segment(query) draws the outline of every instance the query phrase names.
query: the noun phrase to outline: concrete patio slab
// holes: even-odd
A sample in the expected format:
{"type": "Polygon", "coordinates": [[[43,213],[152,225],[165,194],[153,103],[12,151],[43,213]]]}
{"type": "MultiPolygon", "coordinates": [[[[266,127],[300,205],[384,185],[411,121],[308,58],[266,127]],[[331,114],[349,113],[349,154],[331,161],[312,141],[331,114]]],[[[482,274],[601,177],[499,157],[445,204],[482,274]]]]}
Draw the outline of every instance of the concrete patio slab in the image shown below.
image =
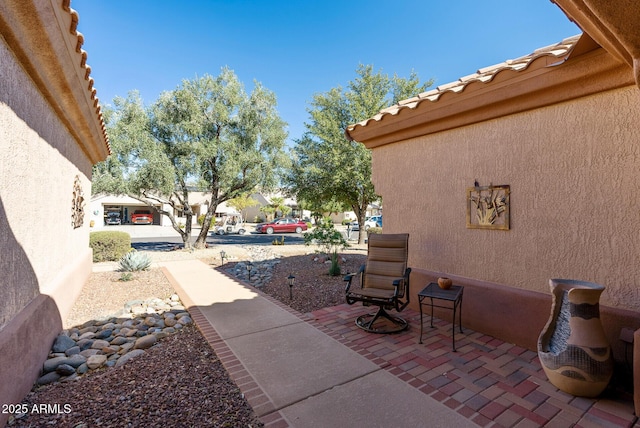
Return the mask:
{"type": "Polygon", "coordinates": [[[292,311],[287,311],[251,287],[224,274],[197,260],[183,260],[163,263],[165,271],[183,300],[189,306],[200,329],[221,356],[222,361],[243,390],[249,394],[248,398],[258,416],[278,426],[303,427],[374,426],[416,427],[430,421],[429,426],[471,426],[472,422],[389,373],[383,368],[309,323],[292,311]]]}
{"type": "Polygon", "coordinates": [[[228,339],[249,334],[297,323],[305,323],[301,319],[279,308],[269,301],[262,299],[255,298],[250,300],[243,300],[239,299],[229,303],[219,303],[209,306],[202,306],[198,305],[203,314],[212,325],[214,325],[221,338],[228,339]]]}
{"type": "Polygon", "coordinates": [[[335,387],[327,391],[294,404],[280,411],[291,426],[313,428],[356,427],[394,427],[398,428],[433,427],[476,427],[477,425],[437,401],[427,398],[423,393],[403,382],[398,382],[398,378],[384,370],[379,370],[355,380],[335,387]]]}
{"type": "Polygon", "coordinates": [[[301,319],[280,308],[273,303],[263,298],[250,287],[235,280],[219,272],[198,260],[164,262],[163,266],[168,267],[172,275],[179,284],[187,284],[189,297],[200,309],[203,314],[216,329],[221,338],[226,339],[291,324],[303,322],[301,319]]]}
{"type": "Polygon", "coordinates": [[[305,322],[298,323],[230,339],[226,343],[256,382],[271,399],[276,409],[284,407],[325,391],[337,385],[341,385],[380,369],[379,367],[305,322]]]}
{"type": "Polygon", "coordinates": [[[172,261],[164,261],[160,265],[167,268],[176,281],[187,291],[193,302],[199,306],[204,307],[210,306],[214,304],[227,303],[244,300],[252,300],[258,298],[260,295],[249,287],[238,282],[217,271],[199,260],[193,259],[188,260],[172,261]]]}

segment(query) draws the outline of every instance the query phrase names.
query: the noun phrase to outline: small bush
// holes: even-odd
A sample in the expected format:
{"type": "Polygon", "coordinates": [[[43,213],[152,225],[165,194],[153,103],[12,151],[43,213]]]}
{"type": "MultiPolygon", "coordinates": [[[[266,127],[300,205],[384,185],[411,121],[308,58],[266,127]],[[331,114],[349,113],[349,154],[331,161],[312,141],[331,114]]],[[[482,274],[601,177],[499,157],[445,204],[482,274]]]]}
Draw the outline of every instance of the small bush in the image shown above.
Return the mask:
{"type": "Polygon", "coordinates": [[[316,228],[312,231],[304,234],[305,246],[314,243],[319,246],[322,253],[329,255],[335,254],[337,263],[337,250],[349,247],[349,246],[343,235],[335,229],[331,219],[325,218],[317,224],[316,228]]]}
{"type": "Polygon", "coordinates": [[[382,234],[382,228],[380,227],[372,227],[368,229],[367,233],[370,234],[382,234]]]}
{"type": "Polygon", "coordinates": [[[331,254],[331,265],[329,269],[329,275],[332,276],[339,276],[341,273],[341,269],[339,265],[337,252],[335,252],[331,254]]]}
{"type": "Polygon", "coordinates": [[[151,264],[151,258],[146,254],[135,251],[131,251],[123,256],[119,261],[119,264],[122,271],[127,272],[131,272],[145,270],[149,268],[151,264]]]}
{"type": "Polygon", "coordinates": [[[120,277],[118,281],[125,282],[133,280],[133,275],[129,272],[123,272],[120,277]]]}
{"type": "Polygon", "coordinates": [[[254,222],[257,223],[261,223],[265,222],[264,218],[260,216],[256,216],[254,219],[254,222]]]}
{"type": "Polygon", "coordinates": [[[93,251],[93,262],[116,261],[120,259],[124,255],[130,251],[131,247],[131,239],[129,234],[125,232],[115,231],[99,231],[97,232],[91,232],[90,237],[89,244],[93,251]]]}
{"type": "Polygon", "coordinates": [[[279,240],[276,238],[272,241],[272,245],[284,245],[285,243],[285,238],[283,235],[281,238],[281,241],[277,241],[279,240]]]}
{"type": "MultiPolygon", "coordinates": [[[[204,221],[205,217],[205,214],[203,214],[197,217],[197,223],[201,226],[203,226],[204,221]]],[[[215,217],[213,217],[211,218],[210,227],[214,227],[215,225],[216,220],[215,217]]]]}

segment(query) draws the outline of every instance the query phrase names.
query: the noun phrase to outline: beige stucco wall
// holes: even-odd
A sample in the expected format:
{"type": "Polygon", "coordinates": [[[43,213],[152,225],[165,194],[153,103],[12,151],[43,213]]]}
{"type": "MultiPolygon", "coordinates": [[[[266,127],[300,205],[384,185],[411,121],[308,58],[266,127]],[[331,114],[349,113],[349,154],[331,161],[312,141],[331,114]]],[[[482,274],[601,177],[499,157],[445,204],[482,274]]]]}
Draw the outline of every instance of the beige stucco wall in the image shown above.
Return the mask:
{"type": "MultiPolygon", "coordinates": [[[[68,0],[2,0],[0,4],[0,296],[2,300],[0,307],[0,404],[20,403],[38,377],[54,339],[62,330],[62,323],[91,272],[92,256],[89,246],[89,224],[86,211],[81,217],[86,223],[73,222],[74,202],[82,193],[85,208],[91,195],[91,165],[106,159],[110,151],[101,109],[86,60],[88,55],[82,48],[84,37],[77,32],[78,14],[70,8],[68,0]]],[[[0,427],[7,422],[9,414],[0,412],[0,427]]]]}
{"type": "Polygon", "coordinates": [[[640,129],[640,97],[636,86],[624,88],[518,114],[375,148],[373,152],[373,181],[385,204],[385,233],[407,232],[411,234],[410,265],[420,269],[451,274],[502,285],[548,294],[548,279],[554,277],[581,279],[603,284],[607,287],[600,304],[636,311],[640,309],[640,238],[638,229],[640,177],[640,129]],[[511,231],[466,229],[466,189],[472,186],[476,178],[481,185],[511,185],[511,231]]]}
{"type": "MultiPolygon", "coordinates": [[[[2,211],[0,225],[2,240],[7,242],[0,256],[2,276],[0,280],[0,293],[3,297],[3,304],[0,308],[0,328],[39,294],[55,294],[62,279],[90,254],[88,243],[88,222],[82,227],[74,229],[72,225],[72,198],[74,179],[79,175],[87,202],[91,192],[90,183],[91,163],[77,146],[67,130],[50,110],[49,106],[4,45],[0,44],[0,139],[2,146],[0,153],[0,202],[2,211]]],[[[73,292],[70,288],[63,293],[73,292]]]]}

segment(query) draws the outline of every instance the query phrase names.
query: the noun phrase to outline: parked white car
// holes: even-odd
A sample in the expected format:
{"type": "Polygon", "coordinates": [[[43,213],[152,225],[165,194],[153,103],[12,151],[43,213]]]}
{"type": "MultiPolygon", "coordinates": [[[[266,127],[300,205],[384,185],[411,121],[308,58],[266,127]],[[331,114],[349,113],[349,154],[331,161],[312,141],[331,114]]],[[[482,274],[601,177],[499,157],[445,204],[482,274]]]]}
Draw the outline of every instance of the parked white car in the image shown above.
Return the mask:
{"type": "Polygon", "coordinates": [[[365,222],[365,230],[367,230],[371,227],[382,227],[382,215],[377,215],[379,216],[372,216],[368,218],[365,222]]]}
{"type": "MultiPolygon", "coordinates": [[[[365,220],[365,230],[367,230],[372,227],[382,227],[382,215],[377,216],[367,217],[365,220]]],[[[359,223],[356,221],[350,223],[351,232],[352,231],[359,231],[359,223]]]]}

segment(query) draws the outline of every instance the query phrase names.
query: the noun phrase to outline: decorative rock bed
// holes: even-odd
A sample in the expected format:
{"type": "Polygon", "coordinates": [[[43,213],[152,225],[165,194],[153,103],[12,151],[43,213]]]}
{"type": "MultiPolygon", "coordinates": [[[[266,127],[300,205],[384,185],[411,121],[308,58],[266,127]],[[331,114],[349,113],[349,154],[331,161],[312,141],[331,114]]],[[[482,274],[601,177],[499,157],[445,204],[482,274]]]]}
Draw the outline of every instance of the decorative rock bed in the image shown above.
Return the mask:
{"type": "Polygon", "coordinates": [[[131,359],[142,355],[160,339],[169,335],[192,323],[192,319],[180,302],[176,294],[164,300],[155,298],[127,302],[117,315],[106,319],[89,321],[80,326],[64,330],[55,340],[48,358],[43,365],[43,375],[35,382],[40,386],[54,382],[72,380],[91,370],[122,365],[131,359]]]}
{"type": "Polygon", "coordinates": [[[260,288],[266,284],[271,280],[274,268],[276,264],[280,263],[280,255],[275,254],[268,248],[256,246],[248,248],[251,260],[251,271],[247,270],[248,261],[239,261],[225,269],[227,273],[246,282],[258,288],[260,288]]]}

